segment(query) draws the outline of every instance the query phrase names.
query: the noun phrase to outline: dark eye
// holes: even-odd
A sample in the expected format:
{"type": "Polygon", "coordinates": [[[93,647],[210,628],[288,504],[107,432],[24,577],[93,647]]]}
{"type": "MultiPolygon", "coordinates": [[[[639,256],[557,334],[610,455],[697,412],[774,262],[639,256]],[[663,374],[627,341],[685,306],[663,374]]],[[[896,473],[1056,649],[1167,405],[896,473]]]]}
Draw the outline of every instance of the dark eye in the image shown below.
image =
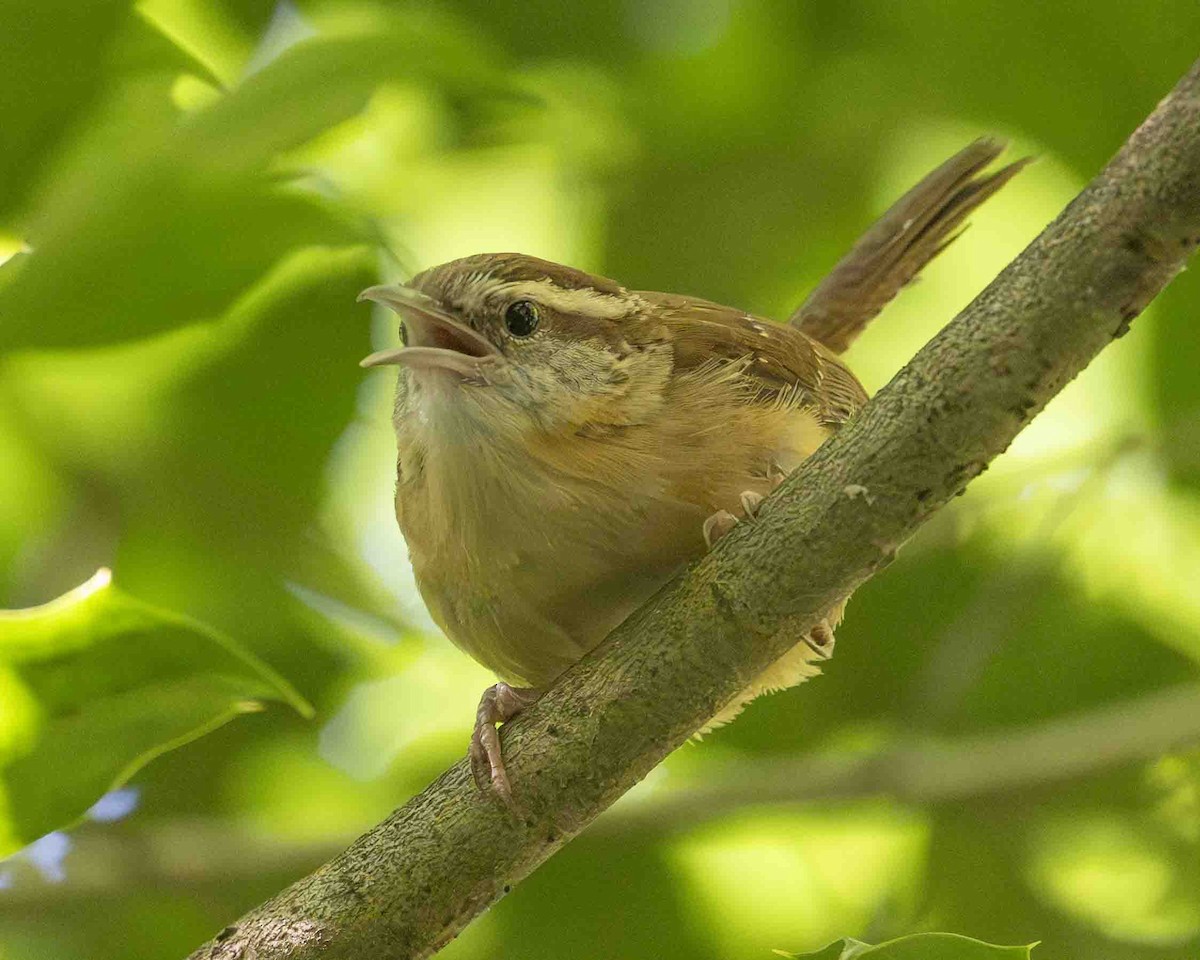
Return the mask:
{"type": "Polygon", "coordinates": [[[514,337],[527,337],[535,331],[539,322],[539,313],[536,305],[530,301],[522,300],[511,304],[506,308],[504,318],[508,330],[514,337]]]}
{"type": "Polygon", "coordinates": [[[398,328],[398,333],[401,344],[404,346],[408,346],[408,337],[406,325],[401,321],[398,328]]]}

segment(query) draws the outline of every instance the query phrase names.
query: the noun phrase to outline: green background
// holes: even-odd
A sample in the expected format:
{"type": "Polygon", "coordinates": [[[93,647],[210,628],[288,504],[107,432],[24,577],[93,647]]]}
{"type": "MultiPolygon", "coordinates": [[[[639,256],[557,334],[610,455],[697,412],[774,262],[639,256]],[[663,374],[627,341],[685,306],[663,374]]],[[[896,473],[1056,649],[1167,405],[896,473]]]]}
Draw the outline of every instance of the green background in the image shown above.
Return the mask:
{"type": "MultiPolygon", "coordinates": [[[[932,166],[980,134],[997,133],[1040,159],[974,217],[971,229],[850,351],[849,362],[873,391],[1058,213],[1200,53],[1196,3],[703,0],[361,3],[350,0],[0,0],[0,607],[26,608],[65,594],[108,566],[139,637],[189,635],[220,728],[132,773],[138,808],[120,821],[76,825],[57,880],[25,853],[0,866],[0,960],[180,957],[248,908],[330,856],[464,753],[476,696],[491,679],[434,632],[414,591],[392,515],[391,372],[361,372],[357,359],[396,340],[393,322],[353,300],[361,287],[476,251],[519,250],[607,274],[631,287],[683,291],[782,318],[885,206],[932,166]],[[253,655],[253,673],[230,679],[227,643],[253,655]]],[[[816,950],[842,936],[875,942],[930,929],[1037,948],[1049,960],[1193,960],[1200,952],[1200,528],[1200,278],[1187,272],[984,475],[853,599],[825,677],[754,704],[737,723],[685,749],[448,947],[446,958],[678,957],[747,958],[816,950]]],[[[0,619],[0,840],[31,840],[20,778],[55,709],[87,703],[132,672],[128,651],[67,661],[50,697],[5,651],[0,619]]],[[[74,754],[129,775],[134,756],[101,732],[78,737],[74,754]]],[[[200,721],[150,716],[163,743],[200,721]]],[[[91,781],[61,824],[99,796],[91,781]]],[[[60,761],[61,791],[83,790],[60,761]]],[[[163,674],[139,678],[166,700],[163,674]]]]}

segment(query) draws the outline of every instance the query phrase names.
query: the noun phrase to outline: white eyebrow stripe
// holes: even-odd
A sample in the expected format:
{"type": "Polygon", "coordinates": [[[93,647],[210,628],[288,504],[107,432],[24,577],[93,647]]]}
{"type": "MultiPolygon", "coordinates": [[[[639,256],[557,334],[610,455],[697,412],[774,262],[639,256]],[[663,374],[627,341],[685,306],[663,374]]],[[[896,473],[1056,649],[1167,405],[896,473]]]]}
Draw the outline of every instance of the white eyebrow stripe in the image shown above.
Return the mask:
{"type": "Polygon", "coordinates": [[[516,299],[527,298],[558,311],[588,316],[597,319],[617,320],[629,315],[637,308],[639,298],[632,296],[620,297],[602,293],[591,289],[567,289],[559,286],[549,279],[507,282],[500,288],[506,295],[516,299]]]}

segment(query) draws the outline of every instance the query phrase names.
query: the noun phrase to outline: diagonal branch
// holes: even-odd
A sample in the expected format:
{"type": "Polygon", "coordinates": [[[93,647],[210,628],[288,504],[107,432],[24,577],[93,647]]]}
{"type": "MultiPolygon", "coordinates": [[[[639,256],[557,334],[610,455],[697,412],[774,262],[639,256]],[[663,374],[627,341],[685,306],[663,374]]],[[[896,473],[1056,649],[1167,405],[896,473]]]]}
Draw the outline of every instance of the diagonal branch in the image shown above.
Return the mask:
{"type": "Polygon", "coordinates": [[[1130,322],[1177,272],[1200,239],[1200,68],[1198,62],[1095,180],[991,285],[905,367],[852,422],[815,453],[763,506],[758,523],[741,525],[688,574],[669,585],[569,673],[531,710],[504,730],[505,752],[522,811],[519,817],[477,791],[462,761],[335,859],[255,910],[192,955],[196,958],[403,958],[428,956],[595,818],[791,645],[795,633],[776,634],[781,623],[804,628],[888,563],[900,545],[987,466],[1043,406],[1130,322]]]}
{"type": "MultiPolygon", "coordinates": [[[[622,838],[635,833],[678,833],[751,807],[847,802],[883,796],[911,805],[992,801],[1010,810],[1029,802],[1030,793],[1045,785],[1066,783],[1127,765],[1200,746],[1200,684],[1191,683],[1154,691],[1140,697],[1035,725],[952,738],[926,737],[899,741],[866,754],[810,754],[784,759],[733,759],[705,764],[703,780],[690,777],[641,797],[630,794],[589,828],[589,835],[622,838]]],[[[287,875],[312,868],[340,851],[351,837],[305,840],[272,837],[216,819],[182,818],[122,831],[92,829],[72,834],[70,884],[16,883],[0,896],[0,923],[26,915],[30,910],[69,912],[98,898],[126,896],[130,889],[168,891],[173,895],[196,897],[235,878],[287,875]]]]}

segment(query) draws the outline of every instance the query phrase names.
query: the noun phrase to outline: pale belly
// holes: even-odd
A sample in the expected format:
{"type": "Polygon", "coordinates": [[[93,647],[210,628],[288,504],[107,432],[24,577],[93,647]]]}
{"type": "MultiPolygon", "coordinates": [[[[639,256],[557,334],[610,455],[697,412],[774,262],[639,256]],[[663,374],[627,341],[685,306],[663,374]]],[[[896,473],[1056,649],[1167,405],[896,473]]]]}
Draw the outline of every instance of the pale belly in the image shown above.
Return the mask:
{"type": "Polygon", "coordinates": [[[568,476],[524,456],[503,463],[493,447],[427,450],[420,477],[397,488],[397,515],[409,546],[417,583],[435,621],[458,647],[508,682],[543,688],[590,650],[683,567],[704,554],[703,523],[717,508],[737,512],[742,491],[770,493],[768,462],[788,472],[815,449],[826,434],[805,411],[770,411],[772,430],[736,431],[734,423],[719,447],[697,449],[694,436],[686,449],[663,451],[641,471],[614,457],[610,472],[568,476]],[[730,442],[740,436],[761,437],[772,434],[769,444],[730,442]]]}
{"type": "Polygon", "coordinates": [[[527,524],[500,523],[480,536],[464,536],[456,549],[437,551],[437,559],[422,563],[422,551],[414,551],[414,570],[419,587],[434,619],[456,645],[506,681],[531,686],[545,686],[604,639],[621,622],[689,562],[703,554],[703,510],[690,505],[656,503],[645,509],[595,514],[585,509],[547,510],[527,524]]]}

